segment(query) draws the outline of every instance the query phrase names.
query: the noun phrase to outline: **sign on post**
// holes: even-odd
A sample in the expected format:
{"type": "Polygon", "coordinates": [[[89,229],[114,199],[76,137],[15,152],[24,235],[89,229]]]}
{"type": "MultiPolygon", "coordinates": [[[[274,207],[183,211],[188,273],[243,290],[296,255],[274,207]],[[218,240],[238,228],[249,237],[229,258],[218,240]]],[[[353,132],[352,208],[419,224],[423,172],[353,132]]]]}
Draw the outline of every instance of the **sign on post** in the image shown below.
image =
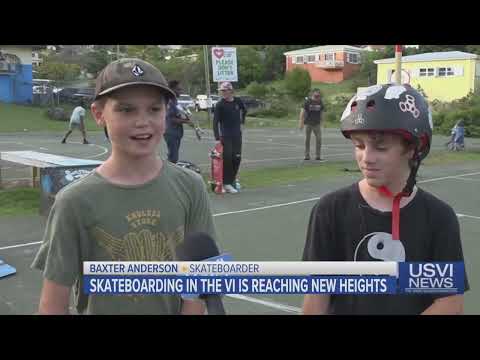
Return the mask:
{"type": "Polygon", "coordinates": [[[236,48],[228,47],[212,47],[212,57],[213,79],[214,82],[222,82],[226,81],[231,82],[238,82],[237,63],[236,48]]]}

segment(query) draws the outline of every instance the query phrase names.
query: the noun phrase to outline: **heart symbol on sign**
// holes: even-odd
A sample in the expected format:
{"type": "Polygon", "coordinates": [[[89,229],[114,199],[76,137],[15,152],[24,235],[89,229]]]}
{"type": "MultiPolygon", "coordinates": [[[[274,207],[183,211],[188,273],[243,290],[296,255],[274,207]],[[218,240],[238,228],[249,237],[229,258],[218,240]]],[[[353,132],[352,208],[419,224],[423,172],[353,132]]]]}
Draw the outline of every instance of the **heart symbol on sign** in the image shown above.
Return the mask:
{"type": "Polygon", "coordinates": [[[224,53],[224,49],[214,49],[214,55],[219,59],[223,57],[224,53]]]}

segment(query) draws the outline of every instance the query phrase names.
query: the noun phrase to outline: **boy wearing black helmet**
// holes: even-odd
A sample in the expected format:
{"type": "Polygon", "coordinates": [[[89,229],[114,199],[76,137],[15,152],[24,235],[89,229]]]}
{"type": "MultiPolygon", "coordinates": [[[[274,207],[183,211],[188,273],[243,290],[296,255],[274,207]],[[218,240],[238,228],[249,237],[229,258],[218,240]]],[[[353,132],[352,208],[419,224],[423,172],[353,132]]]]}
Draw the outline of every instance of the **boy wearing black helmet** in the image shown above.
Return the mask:
{"type": "MultiPolygon", "coordinates": [[[[389,84],[372,86],[357,93],[348,104],[341,118],[341,129],[344,136],[352,140],[355,147],[355,157],[364,178],[359,182],[324,196],[312,209],[303,256],[303,261],[408,261],[412,262],[441,261],[463,261],[463,257],[458,219],[451,207],[431,194],[415,186],[415,178],[421,162],[429,153],[432,136],[432,119],[427,102],[420,94],[408,85],[395,85],[389,84]]],[[[342,295],[306,295],[302,311],[306,314],[463,314],[463,295],[417,295],[364,295],[360,296],[342,295]]],[[[465,291],[470,287],[465,276],[465,291]]]]}

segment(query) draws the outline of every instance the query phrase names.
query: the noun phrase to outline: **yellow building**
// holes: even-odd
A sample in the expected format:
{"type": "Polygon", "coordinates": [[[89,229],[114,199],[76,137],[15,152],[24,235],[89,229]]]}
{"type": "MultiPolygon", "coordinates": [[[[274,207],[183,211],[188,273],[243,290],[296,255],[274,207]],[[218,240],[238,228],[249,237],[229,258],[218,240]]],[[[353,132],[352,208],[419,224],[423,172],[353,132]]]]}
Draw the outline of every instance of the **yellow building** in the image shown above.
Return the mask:
{"type": "MultiPolygon", "coordinates": [[[[443,52],[426,53],[402,57],[402,82],[409,82],[411,86],[417,89],[419,84],[427,96],[429,101],[438,100],[447,102],[462,98],[479,88],[480,84],[480,58],[478,55],[457,51],[443,52]]],[[[385,84],[394,82],[395,62],[394,58],[384,59],[374,61],[377,66],[377,84],[385,84]]]]}

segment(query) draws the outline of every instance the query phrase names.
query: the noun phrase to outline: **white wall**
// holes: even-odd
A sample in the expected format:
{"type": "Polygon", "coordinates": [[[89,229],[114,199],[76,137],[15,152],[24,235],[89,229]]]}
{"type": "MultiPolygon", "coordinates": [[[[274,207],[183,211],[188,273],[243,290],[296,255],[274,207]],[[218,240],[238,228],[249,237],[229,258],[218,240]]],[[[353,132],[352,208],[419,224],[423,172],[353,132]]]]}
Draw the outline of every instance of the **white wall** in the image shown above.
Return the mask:
{"type": "Polygon", "coordinates": [[[0,50],[5,53],[8,53],[13,54],[19,57],[23,65],[31,65],[32,63],[32,48],[30,47],[22,47],[11,45],[0,45],[0,50]]]}

